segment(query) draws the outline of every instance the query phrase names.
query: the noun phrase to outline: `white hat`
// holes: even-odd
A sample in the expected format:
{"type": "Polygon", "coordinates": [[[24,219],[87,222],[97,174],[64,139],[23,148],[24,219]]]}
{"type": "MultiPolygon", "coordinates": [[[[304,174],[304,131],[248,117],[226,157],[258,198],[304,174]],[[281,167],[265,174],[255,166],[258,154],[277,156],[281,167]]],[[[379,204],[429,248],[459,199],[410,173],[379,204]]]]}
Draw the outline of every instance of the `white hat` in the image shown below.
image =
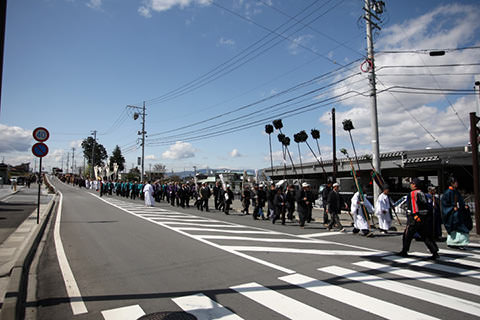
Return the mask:
{"type": "Polygon", "coordinates": [[[230,185],[228,184],[225,186],[228,188],[230,188],[230,185]]]}
{"type": "Polygon", "coordinates": [[[333,187],[337,187],[338,186],[339,188],[340,184],[339,183],[335,183],[334,182],[333,187]]]}
{"type": "Polygon", "coordinates": [[[304,182],[303,184],[302,182],[302,187],[309,187],[310,185],[308,183],[304,182]]]}

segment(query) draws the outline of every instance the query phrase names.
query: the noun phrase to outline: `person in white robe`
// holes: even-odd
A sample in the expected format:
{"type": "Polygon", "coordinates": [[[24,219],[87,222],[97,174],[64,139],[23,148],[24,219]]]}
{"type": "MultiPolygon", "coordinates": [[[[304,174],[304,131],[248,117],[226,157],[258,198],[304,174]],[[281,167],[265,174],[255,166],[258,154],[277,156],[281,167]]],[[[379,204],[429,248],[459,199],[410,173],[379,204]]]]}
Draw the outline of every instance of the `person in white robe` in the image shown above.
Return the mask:
{"type": "Polygon", "coordinates": [[[391,203],[390,199],[388,195],[389,191],[389,185],[385,184],[382,192],[379,196],[375,208],[375,213],[378,218],[379,222],[379,228],[383,234],[387,233],[391,226],[392,220],[391,211],[390,213],[391,207],[391,203]]]}
{"type": "Polygon", "coordinates": [[[154,193],[154,189],[149,180],[145,186],[144,186],[143,190],[144,196],[145,206],[152,207],[154,206],[154,199],[153,195],[154,193]]]}
{"type": "Polygon", "coordinates": [[[351,213],[354,219],[354,226],[353,233],[358,233],[361,231],[364,236],[370,237],[374,236],[372,232],[370,232],[368,223],[366,219],[362,206],[363,205],[370,215],[374,210],[374,209],[370,202],[365,197],[363,203],[361,200],[360,193],[357,191],[354,195],[351,200],[351,213]]]}

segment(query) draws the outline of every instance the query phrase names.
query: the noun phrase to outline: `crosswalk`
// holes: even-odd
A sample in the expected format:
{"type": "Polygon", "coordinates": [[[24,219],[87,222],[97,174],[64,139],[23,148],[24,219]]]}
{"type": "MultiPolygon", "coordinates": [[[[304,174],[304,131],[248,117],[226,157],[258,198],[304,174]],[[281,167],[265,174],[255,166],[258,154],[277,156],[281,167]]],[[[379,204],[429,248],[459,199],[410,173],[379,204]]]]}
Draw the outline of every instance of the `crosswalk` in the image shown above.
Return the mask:
{"type": "MultiPolygon", "coordinates": [[[[413,252],[413,257],[404,258],[385,252],[336,243],[336,249],[325,248],[335,243],[312,237],[304,237],[202,217],[156,208],[148,208],[114,199],[105,201],[141,218],[197,240],[281,271],[286,274],[275,278],[275,283],[265,283],[248,281],[230,284],[231,295],[239,295],[238,299],[218,297],[210,292],[200,292],[170,299],[179,309],[192,314],[198,319],[211,320],[219,319],[226,320],[252,319],[251,310],[257,310],[270,316],[257,318],[280,319],[337,319],[358,318],[413,319],[480,319],[480,247],[472,246],[469,251],[461,252],[442,250],[440,261],[435,262],[424,259],[425,254],[413,252]],[[258,252],[269,252],[279,254],[338,255],[355,256],[357,261],[336,265],[319,266],[309,271],[299,272],[249,255],[258,252]],[[315,244],[319,249],[305,249],[301,246],[315,244]],[[228,245],[221,242],[228,241],[228,245]],[[231,244],[238,241],[238,245],[231,244]]],[[[139,314],[145,313],[140,306],[131,306],[126,309],[133,315],[129,318],[118,318],[118,309],[101,312],[105,320],[120,319],[137,319],[139,314]]]]}

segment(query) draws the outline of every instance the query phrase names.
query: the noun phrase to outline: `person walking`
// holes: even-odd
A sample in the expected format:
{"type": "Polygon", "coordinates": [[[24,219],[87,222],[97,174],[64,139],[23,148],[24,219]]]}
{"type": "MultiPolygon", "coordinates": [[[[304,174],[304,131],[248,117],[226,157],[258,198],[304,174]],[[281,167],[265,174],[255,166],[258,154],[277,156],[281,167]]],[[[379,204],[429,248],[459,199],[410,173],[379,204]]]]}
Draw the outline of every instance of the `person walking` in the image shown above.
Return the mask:
{"type": "Polygon", "coordinates": [[[245,215],[249,215],[249,207],[251,203],[251,192],[249,187],[247,186],[245,186],[243,191],[242,192],[241,196],[242,202],[242,211],[245,215]]]}
{"type": "Polygon", "coordinates": [[[445,191],[441,200],[442,210],[442,216],[445,227],[448,234],[447,239],[447,245],[452,248],[463,249],[469,244],[469,232],[472,228],[473,224],[470,211],[468,206],[466,206],[463,198],[458,190],[458,180],[454,177],[450,177],[449,182],[449,188],[445,191]]]}
{"type": "Polygon", "coordinates": [[[432,236],[431,227],[432,212],[429,209],[425,195],[421,190],[421,182],[418,178],[414,178],[410,184],[411,192],[408,193],[406,201],[407,211],[407,225],[404,231],[402,239],[402,249],[397,255],[407,258],[411,243],[411,242],[417,232],[423,239],[427,247],[432,254],[431,259],[435,260],[439,258],[438,251],[439,250],[432,236]]]}
{"type": "Polygon", "coordinates": [[[323,224],[326,226],[328,226],[329,222],[328,213],[327,214],[328,196],[329,194],[332,190],[332,186],[333,184],[331,180],[329,180],[328,179],[327,184],[321,193],[322,199],[322,205],[324,213],[323,214],[323,224]]]}
{"type": "Polygon", "coordinates": [[[300,225],[301,228],[304,228],[305,224],[305,223],[309,217],[309,213],[311,209],[313,206],[313,196],[310,190],[310,186],[308,183],[304,182],[303,184],[302,182],[302,189],[298,191],[297,196],[296,194],[297,207],[297,211],[299,215],[300,225]]]}
{"type": "Polygon", "coordinates": [[[287,215],[287,219],[291,220],[290,221],[294,220],[295,202],[296,197],[296,193],[295,186],[293,185],[289,185],[287,189],[287,192],[285,196],[287,215]]]}
{"type": "Polygon", "coordinates": [[[353,233],[355,234],[361,231],[364,236],[368,237],[372,237],[375,235],[369,230],[368,219],[368,215],[374,212],[374,208],[365,196],[363,196],[363,202],[359,191],[357,191],[354,195],[351,200],[351,213],[353,216],[354,222],[354,226],[353,233]]]}
{"type": "Polygon", "coordinates": [[[391,204],[391,200],[388,195],[390,190],[388,189],[390,188],[388,184],[383,184],[383,192],[379,196],[376,203],[375,208],[375,213],[378,218],[379,224],[379,228],[383,234],[387,234],[391,226],[392,221],[391,204]]]}
{"type": "Polygon", "coordinates": [[[332,190],[329,194],[327,200],[327,212],[330,216],[330,221],[327,228],[328,228],[329,232],[333,227],[337,226],[338,231],[345,231],[340,221],[339,216],[342,208],[348,209],[347,205],[339,193],[340,185],[337,183],[333,183],[332,190]]]}
{"type": "Polygon", "coordinates": [[[226,188],[224,195],[224,199],[225,203],[224,213],[227,215],[229,215],[230,208],[232,203],[233,203],[234,197],[234,195],[229,184],[228,185],[227,183],[226,188]]]}
{"type": "Polygon", "coordinates": [[[154,205],[154,199],[153,195],[154,193],[154,189],[152,185],[151,186],[151,181],[148,181],[146,185],[143,188],[143,192],[144,196],[145,206],[149,207],[153,207],[154,205]]]}
{"type": "Polygon", "coordinates": [[[285,225],[286,202],[286,196],[281,187],[277,187],[276,193],[274,197],[274,215],[272,219],[272,224],[274,224],[277,219],[281,218],[282,224],[283,225],[285,225]]]}

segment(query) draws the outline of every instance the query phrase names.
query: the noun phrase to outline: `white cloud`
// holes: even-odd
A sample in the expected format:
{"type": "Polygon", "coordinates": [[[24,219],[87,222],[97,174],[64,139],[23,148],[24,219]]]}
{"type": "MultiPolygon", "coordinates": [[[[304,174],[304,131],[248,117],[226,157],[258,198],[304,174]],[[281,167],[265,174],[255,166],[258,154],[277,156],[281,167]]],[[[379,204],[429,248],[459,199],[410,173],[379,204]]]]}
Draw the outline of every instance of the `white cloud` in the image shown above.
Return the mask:
{"type": "Polygon", "coordinates": [[[0,124],[0,153],[19,152],[24,152],[29,150],[33,143],[32,131],[28,130],[15,126],[9,126],[0,124]]]}
{"type": "Polygon", "coordinates": [[[70,146],[71,148],[75,148],[80,149],[81,147],[81,145],[83,141],[82,139],[78,140],[74,140],[70,142],[70,146]]]}
{"type": "Polygon", "coordinates": [[[206,6],[210,4],[212,0],[144,0],[142,6],[140,6],[138,10],[139,14],[145,17],[149,18],[152,16],[151,13],[152,11],[159,12],[166,11],[176,6],[180,7],[182,9],[192,4],[196,4],[206,6]]]}
{"type": "Polygon", "coordinates": [[[142,16],[146,17],[147,18],[151,18],[152,16],[150,9],[144,6],[140,6],[138,9],[138,13],[142,16]]]}
{"type": "Polygon", "coordinates": [[[177,160],[182,159],[193,158],[195,155],[195,150],[191,144],[186,142],[178,141],[173,145],[170,148],[162,154],[163,159],[168,159],[177,160]]]}
{"type": "Polygon", "coordinates": [[[90,0],[86,5],[90,8],[98,10],[101,9],[102,3],[103,0],[90,0]]]}
{"type": "Polygon", "coordinates": [[[223,37],[221,37],[218,42],[219,45],[224,46],[231,46],[235,45],[235,41],[231,39],[227,39],[223,37]]]}
{"type": "Polygon", "coordinates": [[[157,160],[157,157],[156,156],[152,154],[153,155],[149,155],[145,156],[145,160],[157,160]]]}
{"type": "MultiPolygon", "coordinates": [[[[439,147],[427,130],[444,146],[454,146],[465,145],[468,141],[468,131],[458,117],[468,126],[468,113],[474,110],[476,105],[475,96],[449,96],[392,92],[382,92],[382,90],[398,86],[420,88],[431,88],[472,89],[475,78],[471,73],[479,73],[479,67],[458,67],[426,68],[421,66],[429,65],[450,64],[479,62],[480,52],[476,50],[448,51],[445,56],[431,57],[427,54],[396,54],[386,53],[376,55],[378,116],[381,152],[406,149],[423,149],[427,147],[439,147]],[[403,66],[405,65],[419,66],[415,68],[381,68],[385,66],[403,66]],[[461,72],[465,75],[440,75],[432,76],[432,74],[451,74],[461,72]]],[[[383,29],[376,44],[376,50],[408,50],[454,48],[468,46],[478,46],[480,43],[471,43],[480,30],[480,10],[479,6],[460,5],[456,4],[437,7],[423,15],[393,26],[383,29]]],[[[355,128],[352,132],[358,148],[368,152],[371,140],[370,111],[370,99],[367,95],[344,101],[337,111],[337,137],[349,144],[348,134],[344,131],[341,122],[345,119],[352,119],[355,128]]],[[[350,91],[369,92],[368,78],[364,75],[350,79],[337,86],[334,95],[350,91]]],[[[331,124],[330,115],[326,113],[319,120],[327,126],[331,124]]],[[[344,73],[339,79],[348,75],[344,73]]],[[[406,91],[412,90],[396,89],[406,91]]]]}
{"type": "Polygon", "coordinates": [[[309,40],[313,38],[313,35],[307,35],[301,35],[293,39],[288,46],[288,49],[291,55],[296,55],[300,52],[299,49],[301,46],[305,46],[309,41],[309,40]]]}
{"type": "Polygon", "coordinates": [[[235,148],[236,149],[234,149],[230,152],[230,156],[233,158],[241,157],[243,156],[239,151],[239,150],[235,148]]]}

